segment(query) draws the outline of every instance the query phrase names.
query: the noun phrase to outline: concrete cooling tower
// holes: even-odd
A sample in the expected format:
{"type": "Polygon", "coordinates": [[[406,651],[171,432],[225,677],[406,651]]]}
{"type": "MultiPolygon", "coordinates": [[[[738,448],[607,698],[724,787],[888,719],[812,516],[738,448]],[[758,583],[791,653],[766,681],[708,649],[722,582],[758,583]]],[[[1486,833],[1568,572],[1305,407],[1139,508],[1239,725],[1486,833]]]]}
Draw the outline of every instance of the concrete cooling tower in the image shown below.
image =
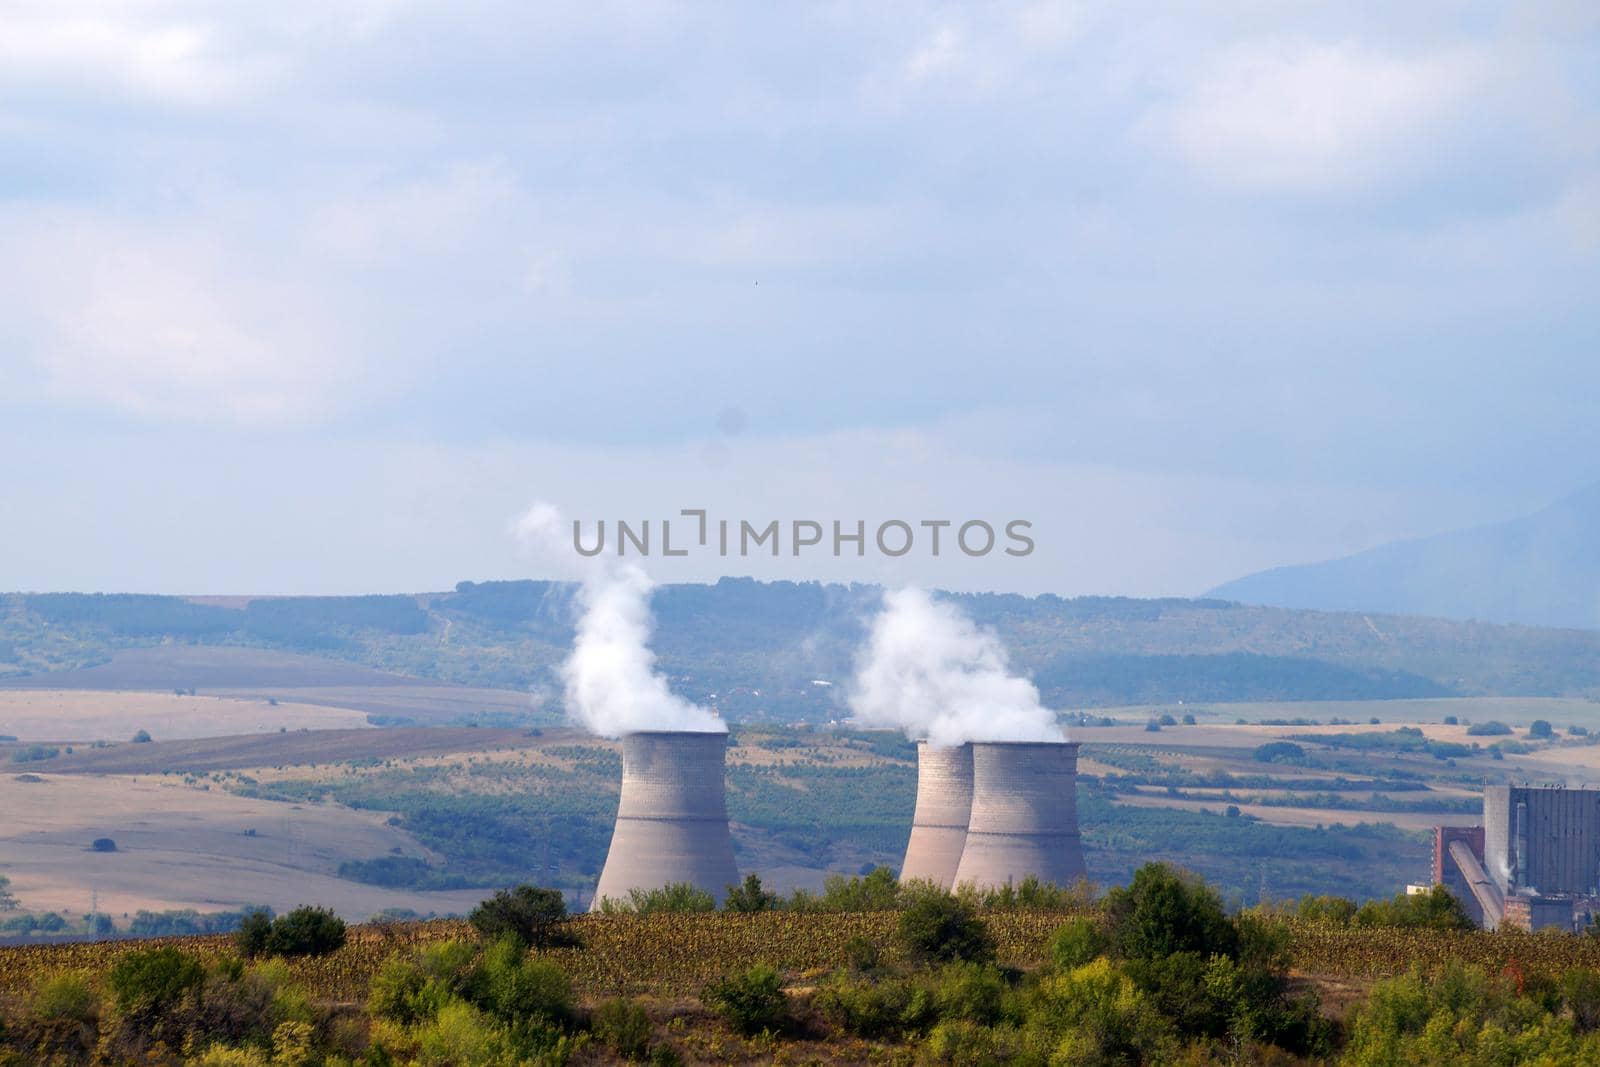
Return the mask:
{"type": "Polygon", "coordinates": [[[917,795],[911,835],[900,874],[901,881],[915,879],[929,880],[947,889],[953,886],[965,843],[973,793],[973,757],[971,744],[948,747],[936,747],[923,740],[917,743],[918,763],[917,795]]]}
{"type": "Polygon", "coordinates": [[[1077,744],[1054,742],[981,742],[973,744],[973,799],[965,843],[954,881],[987,889],[1018,883],[1029,875],[1064,887],[1086,877],[1075,803],[1077,744]]]}
{"type": "Polygon", "coordinates": [[[647,731],[623,735],[623,774],[618,814],[609,851],[594,898],[594,910],[604,898],[626,900],[633,889],[650,890],[674,883],[689,883],[712,894],[720,904],[729,885],[739,882],[726,813],[724,776],[727,737],[725,733],[647,731]]]}

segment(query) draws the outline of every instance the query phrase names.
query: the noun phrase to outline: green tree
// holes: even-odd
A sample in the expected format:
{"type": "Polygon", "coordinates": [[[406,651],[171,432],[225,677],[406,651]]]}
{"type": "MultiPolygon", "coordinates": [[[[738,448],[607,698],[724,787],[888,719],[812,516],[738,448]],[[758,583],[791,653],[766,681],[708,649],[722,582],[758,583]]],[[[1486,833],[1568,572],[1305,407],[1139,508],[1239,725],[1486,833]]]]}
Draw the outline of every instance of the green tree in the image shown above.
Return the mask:
{"type": "Polygon", "coordinates": [[[928,893],[919,897],[901,912],[896,927],[897,937],[912,958],[932,961],[987,961],[993,957],[994,945],[987,928],[970,905],[947,893],[928,893]]]}
{"type": "Polygon", "coordinates": [[[765,890],[759,876],[752,872],[739,885],[729,885],[723,907],[725,911],[740,913],[752,913],[773,910],[781,906],[781,900],[777,894],[765,890]]]}
{"type": "Polygon", "coordinates": [[[1105,901],[1113,946],[1122,957],[1132,959],[1160,958],[1179,952],[1233,956],[1237,954],[1237,935],[1215,891],[1193,876],[1186,876],[1165,865],[1153,863],[1140,868],[1128,886],[1112,888],[1105,901]]]}
{"type": "Polygon", "coordinates": [[[568,916],[565,898],[559,890],[523,884],[509,890],[502,890],[473,909],[469,917],[471,924],[485,939],[496,940],[509,934],[516,937],[527,946],[542,948],[563,943],[567,940],[564,929],[568,916]]]}

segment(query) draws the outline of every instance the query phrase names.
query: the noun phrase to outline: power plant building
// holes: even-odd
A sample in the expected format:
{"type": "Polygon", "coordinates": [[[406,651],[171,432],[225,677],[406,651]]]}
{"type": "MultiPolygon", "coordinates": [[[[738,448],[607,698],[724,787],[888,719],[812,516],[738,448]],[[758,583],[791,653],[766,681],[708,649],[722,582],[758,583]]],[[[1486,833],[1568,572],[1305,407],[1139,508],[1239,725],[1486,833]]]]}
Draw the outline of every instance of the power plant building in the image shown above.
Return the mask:
{"type": "Polygon", "coordinates": [[[973,778],[972,806],[965,842],[954,880],[959,885],[992,888],[1014,885],[1031,875],[1045,882],[1067,886],[1087,877],[1076,812],[1076,769],[1078,745],[1064,742],[977,742],[972,744],[973,778]]]}
{"type": "Polygon", "coordinates": [[[1485,788],[1483,826],[1470,828],[1438,827],[1435,831],[1434,882],[1447,886],[1481,925],[1491,930],[1506,925],[1532,930],[1552,926],[1571,928],[1578,912],[1593,912],[1600,897],[1600,790],[1501,785],[1485,788]]]}
{"type": "Polygon", "coordinates": [[[623,770],[619,808],[610,848],[592,904],[597,910],[604,899],[627,901],[632,890],[650,890],[685,882],[712,894],[720,905],[729,887],[739,881],[730,835],[725,796],[725,757],[728,738],[726,733],[649,731],[625,734],[622,739],[623,770]]]}
{"type": "Polygon", "coordinates": [[[918,769],[917,792],[912,829],[900,875],[902,881],[927,880],[949,890],[954,884],[966,841],[973,796],[973,745],[937,747],[924,740],[917,743],[918,769]]]}

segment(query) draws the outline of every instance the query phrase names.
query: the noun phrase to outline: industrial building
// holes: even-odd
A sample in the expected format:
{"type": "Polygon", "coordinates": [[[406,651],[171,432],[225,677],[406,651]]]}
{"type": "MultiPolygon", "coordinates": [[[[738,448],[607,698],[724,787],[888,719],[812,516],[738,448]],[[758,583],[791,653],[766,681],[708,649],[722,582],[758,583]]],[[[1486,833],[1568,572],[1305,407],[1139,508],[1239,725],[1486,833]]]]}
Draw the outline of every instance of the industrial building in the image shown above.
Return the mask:
{"type": "Polygon", "coordinates": [[[1490,930],[1508,926],[1531,930],[1549,927],[1573,928],[1579,916],[1593,913],[1600,898],[1600,790],[1502,785],[1485,788],[1482,827],[1435,827],[1434,882],[1448,887],[1481,926],[1490,930]]]}
{"type": "Polygon", "coordinates": [[[911,833],[900,874],[901,880],[928,880],[947,890],[954,885],[966,840],[973,797],[973,746],[969,744],[937,748],[924,739],[917,744],[918,768],[917,792],[911,833]]]}
{"type": "Polygon", "coordinates": [[[955,883],[984,889],[1016,884],[1029,876],[1065,887],[1086,877],[1076,809],[1076,769],[1078,745],[1064,742],[979,742],[972,744],[973,784],[971,812],[955,883]]]}
{"type": "Polygon", "coordinates": [[[597,910],[605,899],[627,901],[632,890],[649,890],[685,882],[712,894],[720,905],[729,886],[739,882],[726,811],[725,776],[727,733],[651,731],[623,735],[623,769],[618,814],[608,855],[599,880],[593,905],[597,910]]]}

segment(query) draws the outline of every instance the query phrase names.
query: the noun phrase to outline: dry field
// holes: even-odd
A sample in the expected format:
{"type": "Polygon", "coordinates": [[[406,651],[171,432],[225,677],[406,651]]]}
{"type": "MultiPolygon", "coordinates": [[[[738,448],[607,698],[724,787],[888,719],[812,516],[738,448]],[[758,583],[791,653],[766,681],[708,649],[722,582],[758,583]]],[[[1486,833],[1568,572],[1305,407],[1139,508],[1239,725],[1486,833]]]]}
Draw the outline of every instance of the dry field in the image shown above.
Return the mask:
{"type": "MultiPolygon", "coordinates": [[[[24,766],[60,774],[148,774],[170,772],[204,772],[328,764],[354,760],[406,759],[460,752],[481,752],[527,745],[530,737],[524,730],[441,727],[302,731],[133,744],[123,743],[103,748],[81,748],[48,761],[24,766]]],[[[545,736],[561,736],[552,730],[545,736]]]]}
{"type": "Polygon", "coordinates": [[[167,693],[78,690],[0,690],[0,735],[13,736],[24,742],[39,741],[59,742],[126,741],[141,728],[160,740],[177,740],[304,729],[317,730],[366,727],[366,716],[357,711],[280,701],[275,706],[262,699],[225,699],[209,696],[183,696],[167,693]]]}
{"type": "Polygon", "coordinates": [[[468,909],[483,892],[427,893],[387,890],[338,879],[336,873],[340,861],[388,854],[429,855],[409,834],[385,824],[383,815],[320,805],[294,805],[237,797],[205,782],[192,784],[150,777],[82,776],[7,773],[0,777],[0,868],[23,906],[32,911],[88,912],[94,893],[100,910],[120,917],[140,909],[194,908],[203,911],[229,910],[247,903],[264,903],[281,910],[305,903],[326,905],[351,918],[362,918],[389,906],[444,912],[468,909]],[[93,852],[89,843],[100,836],[115,840],[117,852],[93,852]]]}

